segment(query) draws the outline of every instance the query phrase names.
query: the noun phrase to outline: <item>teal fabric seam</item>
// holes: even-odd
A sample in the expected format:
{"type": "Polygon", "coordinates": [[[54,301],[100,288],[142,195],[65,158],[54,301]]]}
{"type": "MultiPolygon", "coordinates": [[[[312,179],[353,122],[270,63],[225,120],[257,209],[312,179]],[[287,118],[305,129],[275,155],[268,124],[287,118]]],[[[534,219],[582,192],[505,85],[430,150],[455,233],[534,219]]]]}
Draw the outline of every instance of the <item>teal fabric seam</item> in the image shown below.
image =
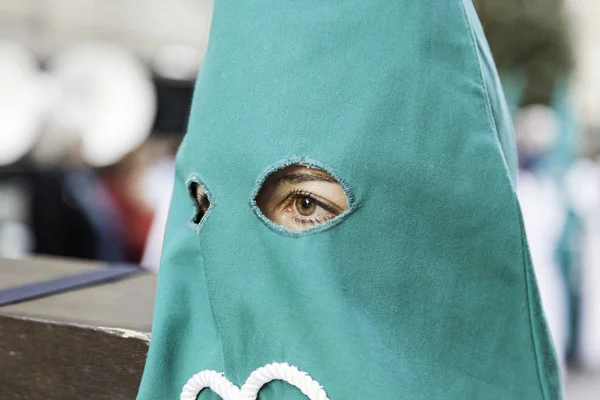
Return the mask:
{"type": "Polygon", "coordinates": [[[279,161],[269,167],[261,173],[251,193],[249,205],[256,216],[270,229],[282,235],[292,237],[299,237],[311,234],[315,234],[327,230],[336,226],[342,222],[351,214],[359,208],[352,190],[349,184],[334,169],[330,168],[321,162],[305,157],[291,156],[279,161]],[[347,198],[349,209],[338,216],[328,221],[316,226],[299,231],[293,231],[285,227],[276,224],[264,215],[256,203],[256,197],[265,182],[272,173],[292,165],[303,165],[309,167],[317,168],[328,172],[343,188],[347,198]]]}
{"type": "Polygon", "coordinates": [[[516,192],[516,182],[513,181],[509,166],[502,148],[496,123],[493,115],[489,98],[489,92],[483,74],[481,63],[481,59],[476,47],[476,38],[474,30],[473,32],[472,22],[466,9],[465,0],[461,0],[461,4],[464,18],[471,37],[471,44],[478,66],[478,75],[484,94],[486,111],[490,125],[494,133],[495,140],[502,159],[505,170],[511,184],[513,192],[516,192]]]}
{"type": "MultiPolygon", "coordinates": [[[[201,228],[205,225],[206,221],[217,204],[214,199],[213,193],[203,179],[196,173],[191,173],[185,183],[185,186],[189,196],[192,200],[194,205],[194,211],[189,221],[188,219],[188,225],[194,230],[197,235],[199,235],[201,228]],[[197,224],[193,222],[193,221],[198,211],[198,206],[190,190],[190,185],[193,183],[197,183],[205,192],[209,201],[209,208],[197,224]]],[[[212,319],[217,329],[218,342],[220,347],[221,365],[224,371],[225,364],[224,348],[218,327],[219,325],[217,321],[214,308],[212,304],[212,300],[209,292],[207,292],[206,297],[208,301],[208,307],[210,310],[212,319]]],[[[202,264],[202,274],[205,282],[207,282],[206,272],[204,267],[202,264]]]]}
{"type": "MultiPolygon", "coordinates": [[[[477,61],[480,82],[483,89],[487,114],[490,125],[493,131],[498,151],[500,152],[506,174],[512,187],[514,193],[516,190],[516,186],[511,176],[507,161],[500,144],[500,139],[495,120],[492,114],[489,93],[483,74],[480,57],[476,48],[475,40],[476,40],[471,21],[465,6],[465,0],[462,0],[461,3],[464,17],[471,36],[471,45],[477,61]]],[[[519,225],[521,232],[521,243],[522,261],[524,268],[528,315],[530,334],[534,349],[534,358],[536,366],[536,371],[538,378],[538,382],[544,399],[548,399],[546,388],[547,383],[543,381],[540,362],[539,345],[535,337],[533,323],[532,308],[530,294],[530,284],[527,272],[527,266],[525,250],[523,223],[519,216],[519,225]]],[[[516,200],[516,207],[519,208],[518,200],[516,200]]]]}
{"type": "MultiPolygon", "coordinates": [[[[526,294],[528,310],[528,317],[530,325],[530,332],[531,338],[534,348],[534,355],[537,368],[537,373],[542,393],[544,399],[548,399],[547,390],[546,391],[547,382],[544,382],[541,369],[539,345],[534,332],[533,313],[531,302],[531,295],[530,280],[528,272],[528,265],[527,260],[528,256],[526,250],[526,234],[525,234],[523,221],[521,216],[519,216],[519,224],[521,231],[521,249],[523,260],[525,279],[526,294]]],[[[518,207],[518,200],[517,205],[518,207]]]]}
{"type": "Polygon", "coordinates": [[[216,206],[212,192],[208,187],[204,181],[196,174],[191,174],[186,181],[185,184],[188,194],[192,201],[193,207],[193,213],[191,217],[188,221],[188,226],[195,230],[198,235],[200,231],[205,224],[212,211],[216,206]],[[189,186],[193,183],[197,183],[203,189],[206,194],[209,201],[209,208],[199,222],[195,224],[194,219],[199,210],[198,209],[197,201],[192,194],[189,186]]]}

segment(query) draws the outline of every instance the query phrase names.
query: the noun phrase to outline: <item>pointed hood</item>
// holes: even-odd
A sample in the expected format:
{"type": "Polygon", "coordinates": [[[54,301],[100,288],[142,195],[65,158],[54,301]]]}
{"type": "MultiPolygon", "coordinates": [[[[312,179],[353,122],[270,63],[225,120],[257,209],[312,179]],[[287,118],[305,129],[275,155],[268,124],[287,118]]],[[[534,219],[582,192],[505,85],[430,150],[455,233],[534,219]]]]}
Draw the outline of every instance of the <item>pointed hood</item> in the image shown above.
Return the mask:
{"type": "MultiPolygon", "coordinates": [[[[558,372],[540,304],[514,188],[516,160],[510,119],[489,50],[470,0],[378,0],[362,1],[216,0],[208,52],[196,86],[188,132],[177,158],[177,174],[160,272],[152,343],[138,399],[175,399],[193,374],[196,387],[209,386],[197,398],[218,399],[254,398],[247,385],[261,386],[269,380],[286,377],[308,395],[281,380],[262,387],[260,400],[330,399],[334,400],[397,399],[503,399],[552,400],[561,398],[558,372]],[[343,184],[351,209],[331,222],[299,233],[286,230],[264,221],[253,200],[267,175],[292,162],[326,169],[343,184]],[[189,195],[189,182],[198,182],[207,191],[212,206],[199,224],[194,224],[194,205],[189,195]]],[[[183,400],[196,398],[184,390],[183,400]]]]}

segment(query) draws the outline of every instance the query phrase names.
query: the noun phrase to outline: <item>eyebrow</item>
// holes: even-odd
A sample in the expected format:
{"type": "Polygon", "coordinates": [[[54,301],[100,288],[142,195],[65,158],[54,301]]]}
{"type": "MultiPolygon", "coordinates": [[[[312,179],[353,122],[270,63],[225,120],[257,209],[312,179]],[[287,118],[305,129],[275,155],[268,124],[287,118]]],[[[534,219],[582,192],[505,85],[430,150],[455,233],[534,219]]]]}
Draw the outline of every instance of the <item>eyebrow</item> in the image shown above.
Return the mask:
{"type": "Polygon", "coordinates": [[[334,178],[328,175],[316,173],[292,173],[280,177],[277,179],[276,184],[282,183],[297,184],[305,182],[314,181],[320,181],[334,183],[338,183],[334,178]]]}

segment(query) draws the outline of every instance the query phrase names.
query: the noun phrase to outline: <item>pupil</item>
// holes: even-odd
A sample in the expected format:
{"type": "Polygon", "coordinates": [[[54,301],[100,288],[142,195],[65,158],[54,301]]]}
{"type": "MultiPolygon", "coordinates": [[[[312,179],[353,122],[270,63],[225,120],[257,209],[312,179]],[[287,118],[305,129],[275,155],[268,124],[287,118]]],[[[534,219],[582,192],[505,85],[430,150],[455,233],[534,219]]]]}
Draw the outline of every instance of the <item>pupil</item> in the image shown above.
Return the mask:
{"type": "Polygon", "coordinates": [[[313,214],[315,212],[316,208],[316,204],[314,200],[308,197],[300,197],[296,199],[295,203],[295,207],[298,212],[302,215],[305,216],[309,216],[313,214]]]}

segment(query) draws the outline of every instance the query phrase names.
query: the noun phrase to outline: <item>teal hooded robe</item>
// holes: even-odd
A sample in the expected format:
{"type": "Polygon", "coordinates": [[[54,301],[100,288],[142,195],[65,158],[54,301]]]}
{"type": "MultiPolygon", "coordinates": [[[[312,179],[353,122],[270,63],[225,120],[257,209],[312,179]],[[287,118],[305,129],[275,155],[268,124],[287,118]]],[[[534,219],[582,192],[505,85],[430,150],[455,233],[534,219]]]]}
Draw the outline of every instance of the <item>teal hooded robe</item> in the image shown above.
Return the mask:
{"type": "Polygon", "coordinates": [[[258,399],[407,400],[459,399],[464,400],[553,400],[562,398],[558,370],[540,303],[515,190],[516,156],[510,118],[486,41],[470,0],[256,0],[216,0],[208,51],[196,87],[188,131],[177,157],[176,180],[161,264],[151,345],[138,399],[194,399],[242,399],[258,399]],[[351,209],[327,223],[294,233],[265,219],[253,199],[267,175],[288,164],[303,164],[328,170],[345,188],[351,209]],[[198,224],[189,188],[195,181],[208,192],[211,207],[198,224]]]}

